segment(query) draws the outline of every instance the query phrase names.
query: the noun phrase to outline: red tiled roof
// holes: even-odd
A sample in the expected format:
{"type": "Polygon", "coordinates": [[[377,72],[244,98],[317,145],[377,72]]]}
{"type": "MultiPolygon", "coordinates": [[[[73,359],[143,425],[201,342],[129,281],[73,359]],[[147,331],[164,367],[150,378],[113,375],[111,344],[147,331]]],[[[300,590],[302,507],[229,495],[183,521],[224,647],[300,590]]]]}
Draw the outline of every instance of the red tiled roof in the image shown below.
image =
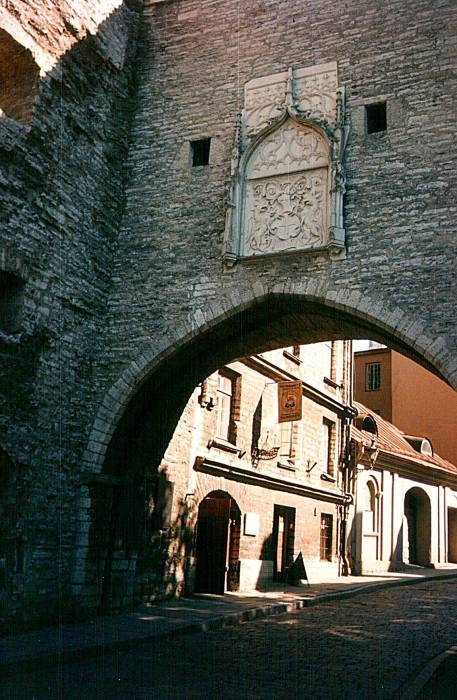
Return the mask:
{"type": "MultiPolygon", "coordinates": [[[[370,416],[376,425],[378,433],[376,440],[377,447],[383,452],[404,457],[423,465],[439,468],[448,472],[457,473],[457,466],[435,454],[431,456],[417,452],[405,438],[404,433],[395,426],[387,421],[377,414],[371,411],[361,403],[354,401],[354,405],[358,412],[359,417],[370,416]]],[[[352,437],[356,440],[364,444],[369,445],[373,437],[372,433],[359,429],[352,425],[351,430],[352,437]]]]}

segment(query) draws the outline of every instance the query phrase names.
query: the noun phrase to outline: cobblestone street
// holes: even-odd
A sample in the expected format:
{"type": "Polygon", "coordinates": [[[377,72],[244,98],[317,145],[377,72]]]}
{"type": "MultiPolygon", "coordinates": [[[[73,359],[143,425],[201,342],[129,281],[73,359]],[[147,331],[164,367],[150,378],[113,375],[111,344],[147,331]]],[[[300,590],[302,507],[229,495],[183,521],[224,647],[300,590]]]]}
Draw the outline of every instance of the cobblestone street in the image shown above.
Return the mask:
{"type": "Polygon", "coordinates": [[[133,649],[30,674],[22,673],[6,681],[2,695],[5,700],[105,699],[227,698],[275,698],[398,698],[428,661],[457,641],[457,601],[455,581],[437,582],[390,589],[291,613],[244,624],[214,632],[181,635],[170,640],[163,638],[133,649]]]}

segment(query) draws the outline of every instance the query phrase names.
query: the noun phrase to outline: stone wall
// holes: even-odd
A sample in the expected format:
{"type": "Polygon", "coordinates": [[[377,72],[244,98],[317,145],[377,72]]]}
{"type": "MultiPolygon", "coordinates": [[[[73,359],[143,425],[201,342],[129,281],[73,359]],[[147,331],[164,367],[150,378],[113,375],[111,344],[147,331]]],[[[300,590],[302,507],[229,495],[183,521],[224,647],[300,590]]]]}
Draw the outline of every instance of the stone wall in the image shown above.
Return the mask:
{"type": "Polygon", "coordinates": [[[0,28],[29,52],[41,75],[32,115],[27,107],[25,123],[0,115],[1,272],[12,274],[23,304],[19,332],[2,329],[0,444],[12,474],[6,493],[17,483],[16,521],[2,537],[14,542],[24,568],[5,575],[8,614],[20,606],[25,619],[48,611],[57,598],[71,608],[70,589],[81,598],[84,585],[74,548],[91,526],[83,505],[92,486],[80,472],[109,474],[117,437],[107,448],[120,420],[144,422],[154,400],[162,445],[166,443],[194,385],[215,368],[245,354],[299,342],[349,336],[381,338],[436,370],[457,387],[455,304],[455,94],[455,3],[391,0],[375,7],[366,0],[345,4],[315,0],[304,6],[300,0],[237,2],[233,0],[184,0],[146,3],[140,34],[140,56],[133,75],[131,68],[137,13],[134,2],[83,0],[77,3],[11,1],[0,12],[0,28]],[[346,113],[350,130],[346,153],[346,257],[334,260],[325,254],[281,256],[223,267],[222,253],[235,133],[245,83],[274,73],[337,61],[339,85],[346,87],[346,113]],[[387,132],[365,134],[365,105],[387,101],[387,132]],[[211,137],[209,166],[190,167],[189,141],[211,137]],[[127,149],[132,108],[135,114],[129,153],[127,149]]]}
{"type": "Polygon", "coordinates": [[[457,341],[453,319],[455,239],[454,231],[455,205],[452,194],[455,175],[453,108],[456,87],[451,68],[456,49],[452,28],[456,10],[452,1],[438,4],[392,1],[375,8],[363,0],[345,6],[321,0],[304,5],[297,0],[246,3],[187,1],[147,5],[144,14],[139,107],[135,121],[128,200],[116,265],[116,286],[110,303],[116,347],[113,380],[124,363],[150,349],[150,339],[164,348],[170,329],[203,328],[206,320],[276,289],[295,288],[331,303],[340,300],[359,317],[370,314],[373,321],[388,326],[392,339],[407,338],[450,379],[456,368],[452,356],[457,341]],[[350,134],[346,156],[347,184],[345,219],[347,234],[347,259],[334,261],[323,255],[267,258],[223,272],[221,259],[232,151],[245,82],[297,66],[311,66],[337,61],[339,84],[345,87],[350,134]],[[365,134],[365,104],[387,101],[387,132],[365,134]],[[192,168],[189,164],[189,141],[211,136],[210,166],[192,168]],[[398,318],[406,314],[410,325],[417,324],[408,337],[398,318]],[[431,344],[440,337],[449,355],[441,354],[431,344]],[[197,308],[205,312],[199,322],[197,308]]]}
{"type": "Polygon", "coordinates": [[[304,8],[298,0],[277,3],[272,0],[247,4],[185,0],[147,4],[144,10],[139,69],[139,100],[129,158],[130,177],[110,300],[111,344],[106,376],[111,388],[104,396],[84,457],[89,468],[99,470],[114,429],[140,384],[174,366],[195,371],[184,393],[211,370],[235,357],[291,343],[353,336],[380,340],[418,360],[457,387],[456,331],[453,315],[455,292],[455,158],[453,146],[456,127],[452,116],[457,86],[451,69],[457,46],[451,29],[457,9],[450,0],[437,4],[392,1],[374,9],[370,3],[360,0],[348,6],[317,0],[304,8]],[[296,67],[312,67],[337,61],[338,85],[346,91],[346,122],[350,132],[345,153],[346,189],[344,212],[346,255],[334,260],[328,254],[271,256],[225,268],[222,259],[236,133],[246,82],[296,67]],[[366,134],[366,107],[381,102],[386,103],[387,131],[366,134]],[[189,142],[211,137],[209,165],[191,167],[189,142]]]}
{"type": "Polygon", "coordinates": [[[75,3],[16,1],[0,8],[0,52],[14,47],[21,56],[27,56],[35,91],[31,96],[27,86],[27,65],[2,61],[1,71],[16,71],[10,85],[24,90],[23,112],[18,104],[0,102],[0,168],[1,223],[0,252],[2,315],[0,322],[0,443],[8,467],[2,479],[1,508],[9,513],[0,526],[1,620],[17,613],[16,621],[55,617],[70,607],[69,586],[73,556],[80,460],[90,421],[90,405],[97,397],[98,357],[102,350],[114,244],[123,205],[123,163],[127,150],[133,84],[131,67],[138,14],[116,1],[101,4],[92,0],[75,3]],[[19,322],[8,322],[12,302],[21,307],[13,310],[19,322]],[[19,68],[25,79],[18,83],[19,68]]]}

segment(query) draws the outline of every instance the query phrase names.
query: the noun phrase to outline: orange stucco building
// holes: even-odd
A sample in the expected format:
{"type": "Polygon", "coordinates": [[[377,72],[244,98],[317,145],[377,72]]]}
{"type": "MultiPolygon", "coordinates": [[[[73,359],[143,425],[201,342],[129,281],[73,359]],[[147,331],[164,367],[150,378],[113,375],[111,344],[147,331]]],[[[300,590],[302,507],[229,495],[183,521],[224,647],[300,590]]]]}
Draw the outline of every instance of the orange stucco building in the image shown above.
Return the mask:
{"type": "Polygon", "coordinates": [[[457,393],[441,380],[417,364],[389,348],[378,348],[354,353],[354,398],[368,407],[408,435],[426,437],[431,441],[434,451],[454,464],[457,464],[457,393]]]}

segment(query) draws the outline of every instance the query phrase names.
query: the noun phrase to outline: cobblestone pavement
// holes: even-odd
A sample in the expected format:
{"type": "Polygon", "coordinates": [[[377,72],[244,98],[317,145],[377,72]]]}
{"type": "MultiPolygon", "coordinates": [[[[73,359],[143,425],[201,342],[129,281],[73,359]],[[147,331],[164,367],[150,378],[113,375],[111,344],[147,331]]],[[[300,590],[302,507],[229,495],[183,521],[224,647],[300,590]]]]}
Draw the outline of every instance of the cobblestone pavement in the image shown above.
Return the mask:
{"type": "Polygon", "coordinates": [[[158,639],[129,651],[106,654],[99,657],[33,673],[14,676],[3,683],[2,700],[55,700],[98,699],[167,700],[200,698],[235,699],[329,698],[348,699],[399,698],[408,684],[430,659],[457,642],[457,582],[436,582],[390,589],[266,619],[260,620],[213,632],[181,635],[172,639],[158,639]]]}

